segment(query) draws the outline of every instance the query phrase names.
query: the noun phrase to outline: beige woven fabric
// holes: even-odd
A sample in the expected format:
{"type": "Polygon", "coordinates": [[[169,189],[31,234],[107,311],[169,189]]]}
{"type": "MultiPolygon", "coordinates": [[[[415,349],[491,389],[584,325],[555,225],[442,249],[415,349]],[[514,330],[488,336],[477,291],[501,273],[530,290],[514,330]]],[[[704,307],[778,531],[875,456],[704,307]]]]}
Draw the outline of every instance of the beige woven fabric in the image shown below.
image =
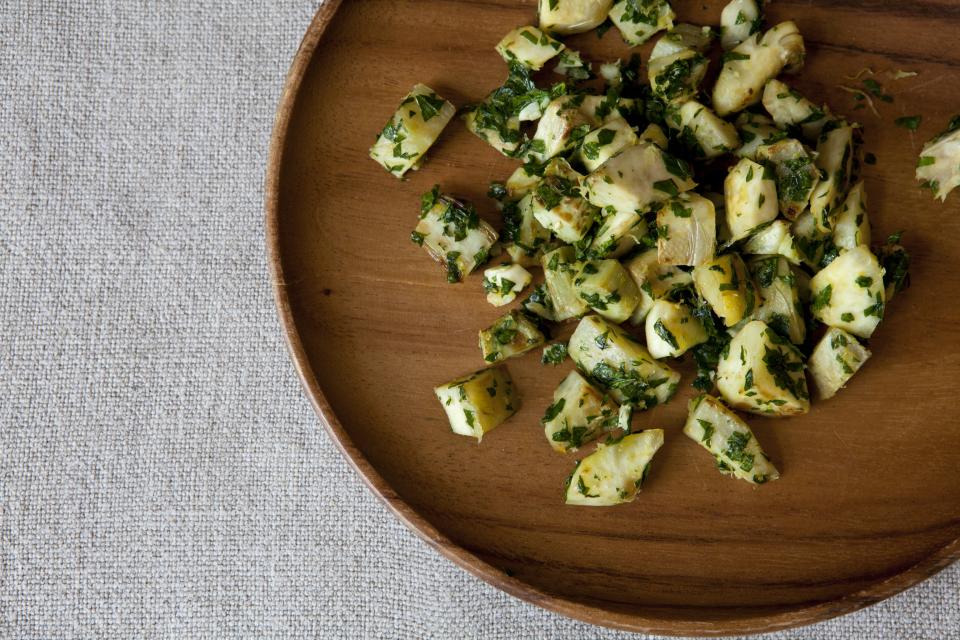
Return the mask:
{"type": "MultiPolygon", "coordinates": [[[[341,459],[305,400],[282,342],[271,299],[263,243],[262,182],[273,113],[285,71],[317,4],[308,0],[231,0],[195,2],[8,0],[0,4],[0,203],[0,324],[0,638],[219,638],[262,637],[384,638],[626,638],[550,614],[495,591],[437,555],[392,518],[341,459]]],[[[777,638],[960,638],[960,566],[868,611],[777,638]]]]}

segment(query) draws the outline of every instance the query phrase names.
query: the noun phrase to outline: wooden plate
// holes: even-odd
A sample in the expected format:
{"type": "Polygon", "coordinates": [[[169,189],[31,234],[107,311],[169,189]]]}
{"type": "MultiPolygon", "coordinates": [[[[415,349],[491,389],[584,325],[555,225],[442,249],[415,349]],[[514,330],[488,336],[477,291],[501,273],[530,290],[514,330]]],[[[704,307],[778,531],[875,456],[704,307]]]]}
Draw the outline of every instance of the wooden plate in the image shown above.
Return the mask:
{"type": "MultiPolygon", "coordinates": [[[[769,20],[796,19],[808,45],[808,67],[796,82],[802,92],[864,122],[867,147],[880,161],[865,171],[876,238],[905,227],[905,241],[914,255],[913,288],[890,303],[887,318],[871,342],[874,358],[841,395],[795,420],[750,420],[784,477],[759,489],[718,475],[707,453],[681,434],[689,386],[670,404],[639,415],[635,427],[664,427],[668,439],[637,502],[606,509],[565,507],[560,488],[574,461],[549,449],[538,420],[567,368],[543,368],[534,354],[508,363],[525,401],[524,409],[480,444],[451,433],[431,387],[482,366],[475,334],[501,312],[485,303],[477,274],[458,287],[446,284],[438,267],[407,238],[417,218],[419,195],[436,183],[475,202],[485,218],[500,226],[485,192],[490,181],[507,177],[514,166],[453,121],[430,153],[425,167],[401,183],[368,159],[366,151],[402,96],[417,82],[425,82],[459,106],[481,98],[506,75],[492,47],[509,28],[535,20],[535,1],[327,0],[312,23],[293,64],[279,107],[267,179],[267,233],[279,311],[296,367],[325,426],[375,493],[410,527],[452,560],[493,585],[543,607],[601,625],[665,634],[725,634],[767,631],[815,622],[872,604],[924,579],[960,556],[960,438],[955,391],[960,375],[960,332],[954,309],[960,292],[960,193],[941,206],[913,182],[913,168],[919,146],[960,109],[960,8],[947,0],[919,2],[775,2],[769,20]],[[835,87],[868,66],[895,100],[879,104],[882,118],[853,109],[853,97],[835,87]],[[923,114],[917,134],[892,126],[895,116],[923,114]],[[901,69],[920,72],[917,77],[895,81],[881,72],[901,69]]],[[[568,40],[594,61],[629,55],[615,29],[599,40],[591,33],[568,40]]],[[[674,2],[681,21],[717,25],[722,2],[674,2]]]]}

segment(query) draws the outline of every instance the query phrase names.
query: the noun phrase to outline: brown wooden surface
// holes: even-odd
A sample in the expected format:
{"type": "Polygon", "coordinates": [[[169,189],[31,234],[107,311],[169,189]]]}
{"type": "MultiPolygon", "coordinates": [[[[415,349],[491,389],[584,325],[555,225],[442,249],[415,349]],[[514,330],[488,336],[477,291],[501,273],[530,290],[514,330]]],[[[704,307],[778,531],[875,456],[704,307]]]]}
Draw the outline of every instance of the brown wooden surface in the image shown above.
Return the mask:
{"type": "MultiPolygon", "coordinates": [[[[534,1],[328,0],[317,15],[295,59],[279,109],[267,179],[267,227],[278,305],[295,363],[324,424],[371,487],[407,524],[449,557],[483,579],[535,604],[599,624],[660,633],[711,634],[763,631],[809,623],[863,607],[914,584],[960,557],[960,452],[955,387],[960,377],[960,332],[954,309],[960,292],[960,193],[941,206],[913,183],[913,167],[919,146],[960,109],[960,5],[948,0],[919,2],[775,2],[769,9],[770,20],[795,19],[808,44],[808,65],[795,83],[804,93],[864,122],[867,144],[880,162],[865,169],[870,213],[876,238],[902,228],[914,258],[913,287],[889,305],[887,318],[870,342],[875,356],[839,396],[798,419],[749,421],[783,477],[758,489],[718,475],[708,454],[680,433],[690,390],[689,365],[677,399],[635,418],[635,428],[662,427],[668,438],[636,503],[603,509],[564,506],[561,487],[577,456],[553,453],[538,422],[554,388],[572,365],[545,369],[534,354],[508,362],[525,408],[478,444],[451,433],[431,387],[482,366],[475,334],[502,312],[485,303],[477,274],[458,286],[447,285],[437,265],[407,239],[417,217],[419,195],[435,183],[476,203],[485,219],[500,225],[485,191],[490,180],[506,178],[514,166],[454,121],[431,150],[425,167],[401,183],[367,158],[367,149],[402,96],[417,82],[426,83],[459,106],[481,98],[504,79],[505,69],[492,47],[509,28],[535,20],[534,1]],[[921,75],[897,82],[877,76],[896,100],[880,106],[882,118],[851,110],[853,98],[834,87],[868,65],[876,71],[906,69],[921,75]],[[891,125],[895,116],[924,115],[916,135],[891,125]]],[[[629,55],[615,29],[600,41],[591,33],[567,40],[593,61],[629,55]]],[[[722,3],[674,1],[680,21],[717,25],[722,3]]]]}

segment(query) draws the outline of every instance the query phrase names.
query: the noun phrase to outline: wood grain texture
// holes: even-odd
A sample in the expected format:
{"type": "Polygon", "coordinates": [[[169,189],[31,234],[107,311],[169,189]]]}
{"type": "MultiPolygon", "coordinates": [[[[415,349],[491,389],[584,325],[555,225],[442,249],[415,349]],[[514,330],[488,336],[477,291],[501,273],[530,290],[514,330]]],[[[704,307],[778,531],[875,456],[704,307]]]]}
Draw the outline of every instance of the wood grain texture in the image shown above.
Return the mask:
{"type": "MultiPolygon", "coordinates": [[[[895,82],[881,78],[895,102],[881,105],[882,118],[856,111],[878,164],[865,170],[870,214],[877,238],[902,228],[914,257],[913,288],[895,299],[871,344],[874,356],[843,393],[799,419],[750,421],[783,478],[759,489],[719,476],[707,454],[681,434],[691,378],[688,365],[682,391],[672,403],[638,415],[634,427],[664,427],[668,436],[638,501],[605,510],[564,506],[561,486],[576,456],[557,454],[546,444],[539,421],[554,388],[570,367],[543,368],[534,354],[508,362],[525,402],[522,411],[478,444],[451,433],[431,387],[482,365],[475,334],[501,313],[485,302],[477,274],[458,286],[447,285],[439,269],[407,238],[416,221],[419,195],[435,183],[476,203],[484,218],[499,227],[495,210],[484,195],[489,181],[506,178],[514,166],[454,121],[431,150],[424,168],[399,182],[367,158],[367,148],[400,99],[416,82],[424,82],[459,106],[481,98],[506,75],[492,47],[509,28],[535,20],[535,1],[328,0],[318,12],[294,61],[278,111],[266,182],[267,236],[278,307],[294,362],[324,425],[374,492],[407,524],[442,553],[491,584],[548,609],[602,625],[663,634],[725,634],[768,631],[815,622],[869,605],[924,579],[960,556],[960,454],[955,385],[960,375],[960,332],[954,302],[960,294],[960,220],[957,194],[941,206],[912,181],[917,150],[960,109],[960,7],[948,0],[920,2],[778,1],[769,8],[769,20],[795,19],[808,44],[808,66],[795,83],[806,95],[849,114],[854,100],[835,86],[863,68],[918,71],[920,76],[895,82]],[[925,120],[916,134],[892,126],[894,117],[922,113],[925,120]]],[[[601,40],[588,33],[567,41],[595,61],[630,55],[614,29],[601,40]]],[[[681,21],[717,25],[722,3],[675,1],[681,21]]]]}

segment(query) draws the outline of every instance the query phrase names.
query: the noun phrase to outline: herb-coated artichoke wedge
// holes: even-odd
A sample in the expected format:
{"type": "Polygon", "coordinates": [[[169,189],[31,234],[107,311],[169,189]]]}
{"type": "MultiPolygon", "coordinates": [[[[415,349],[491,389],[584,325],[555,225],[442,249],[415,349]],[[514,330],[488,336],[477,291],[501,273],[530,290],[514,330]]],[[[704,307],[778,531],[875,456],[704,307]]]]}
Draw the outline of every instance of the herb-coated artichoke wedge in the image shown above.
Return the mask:
{"type": "Polygon", "coordinates": [[[437,186],[422,196],[420,220],[411,235],[413,242],[424,247],[431,256],[446,268],[448,282],[460,282],[463,277],[488,260],[491,248],[497,240],[497,233],[490,225],[480,219],[473,206],[440,193],[437,186]]]}
{"type": "Polygon", "coordinates": [[[511,31],[497,44],[496,50],[506,62],[518,62],[531,70],[540,70],[544,64],[563,50],[564,45],[539,29],[532,26],[524,26],[511,31]]]}
{"type": "Polygon", "coordinates": [[[520,400],[506,366],[501,364],[472,373],[435,388],[434,392],[445,410],[453,432],[462,435],[476,437],[479,443],[485,433],[493,429],[515,413],[520,407],[520,400]]]}
{"type": "Polygon", "coordinates": [[[666,121],[669,127],[679,132],[679,137],[696,157],[710,159],[718,157],[732,151],[740,146],[740,140],[735,126],[720,118],[709,108],[694,100],[689,100],[681,105],[671,107],[668,111],[666,121]]]}
{"type": "Polygon", "coordinates": [[[844,201],[835,216],[833,228],[833,244],[841,250],[852,249],[859,245],[870,245],[871,239],[871,231],[866,209],[866,194],[862,180],[850,188],[844,201]]]}
{"type": "Polygon", "coordinates": [[[540,317],[545,320],[552,321],[556,320],[556,315],[553,303],[545,284],[539,284],[534,287],[531,293],[521,304],[522,310],[532,316],[540,317]]]}
{"type": "Polygon", "coordinates": [[[725,326],[732,327],[751,315],[757,303],[755,285],[741,257],[733,252],[719,256],[696,267],[693,272],[693,280],[697,291],[710,305],[714,311],[724,320],[725,326]]]}
{"type": "Polygon", "coordinates": [[[592,71],[590,63],[583,60],[579,52],[566,47],[560,54],[557,63],[553,70],[553,72],[559,75],[565,76],[573,80],[585,80],[591,77],[592,71]]]}
{"type": "Polygon", "coordinates": [[[614,4],[609,13],[610,19],[620,32],[625,42],[631,46],[637,46],[645,42],[656,33],[673,27],[673,21],[676,16],[667,0],[620,0],[614,4]]]}
{"type": "Polygon", "coordinates": [[[648,351],[655,358],[678,357],[691,348],[708,340],[708,336],[700,320],[693,315],[693,311],[688,305],[658,299],[653,304],[645,319],[645,332],[648,351]]]}
{"type": "Polygon", "coordinates": [[[808,209],[801,213],[791,225],[791,231],[794,241],[794,246],[802,262],[815,271],[819,270],[826,251],[833,240],[830,233],[824,233],[817,225],[812,212],[808,209]]]}
{"type": "Polygon", "coordinates": [[[722,355],[718,365],[716,382],[718,390],[726,402],[735,408],[758,414],[782,417],[808,413],[810,406],[802,355],[786,338],[780,336],[762,321],[755,320],[747,323],[731,341],[728,349],[722,355]]]}
{"type": "Polygon", "coordinates": [[[960,184],[960,114],[952,118],[946,130],[926,143],[921,151],[917,164],[916,173],[916,179],[922,182],[923,186],[931,190],[938,199],[944,201],[949,193],[960,184]]]}
{"type": "Polygon", "coordinates": [[[546,437],[552,448],[561,453],[575,450],[598,437],[604,432],[617,429],[619,421],[619,407],[576,371],[572,371],[560,384],[554,392],[552,404],[548,407],[542,421],[546,437]]]}
{"type": "Polygon", "coordinates": [[[601,316],[619,324],[630,318],[639,302],[640,292],[632,277],[620,263],[612,258],[601,260],[590,260],[583,263],[574,283],[579,296],[592,309],[601,316]]]}
{"type": "Polygon", "coordinates": [[[761,29],[763,17],[762,12],[762,0],[758,4],[757,0],[732,0],[722,10],[720,19],[721,29],[721,45],[724,51],[728,51],[736,47],[754,33],[758,33],[761,29]]]}
{"type": "Polygon", "coordinates": [[[499,318],[488,328],[479,332],[479,343],[482,355],[485,361],[492,363],[522,354],[545,343],[545,337],[536,324],[519,311],[514,310],[499,318]]]}
{"type": "Polygon", "coordinates": [[[658,124],[650,123],[639,136],[642,141],[655,145],[662,150],[666,150],[669,144],[669,142],[665,132],[658,124]]]}
{"type": "Polygon", "coordinates": [[[738,157],[757,160],[756,154],[759,147],[770,144],[787,137],[787,133],[776,127],[772,120],[765,116],[748,112],[741,112],[735,121],[742,144],[733,153],[738,157]]]}
{"type": "Polygon", "coordinates": [[[531,274],[521,266],[516,264],[506,264],[490,268],[485,270],[482,286],[486,294],[487,302],[495,306],[502,306],[513,302],[517,296],[532,280],[531,274]]]}
{"type": "Polygon", "coordinates": [[[696,186],[688,165],[651,144],[640,142],[621,151],[584,179],[585,197],[594,205],[601,208],[612,207],[616,210],[646,210],[653,204],[690,190],[696,186]]]}
{"type": "Polygon", "coordinates": [[[794,240],[790,225],[787,221],[778,219],[763,227],[750,236],[742,246],[743,253],[753,255],[781,255],[788,259],[792,264],[799,265],[802,261],[800,256],[794,244],[794,240]]]}
{"type": "Polygon", "coordinates": [[[841,328],[862,338],[869,338],[883,318],[885,303],[884,271],[869,248],[861,245],[842,253],[813,277],[810,284],[812,294],[811,309],[814,317],[829,326],[841,328]]]}
{"type": "Polygon", "coordinates": [[[685,49],[676,53],[655,58],[651,58],[648,64],[648,77],[652,92],[665,101],[678,103],[692,98],[697,92],[706,73],[709,61],[703,54],[691,49],[685,49]]]}
{"type": "Polygon", "coordinates": [[[693,192],[688,192],[666,201],[656,214],[658,259],[661,264],[694,266],[702,264],[713,257],[716,247],[716,224],[715,207],[711,201],[693,192]]]}
{"type": "Polygon", "coordinates": [[[773,173],[764,166],[744,157],[730,171],[724,181],[725,211],[727,225],[731,233],[731,239],[735,241],[747,237],[760,226],[775,219],[779,211],[776,186],[773,173]]]}
{"type": "Polygon", "coordinates": [[[622,117],[617,117],[599,128],[592,131],[585,136],[577,152],[577,156],[588,171],[594,171],[611,157],[623,149],[638,142],[637,135],[631,126],[622,117]]]}
{"type": "Polygon", "coordinates": [[[589,249],[590,256],[601,258],[616,258],[626,254],[635,246],[639,244],[648,231],[648,227],[645,219],[635,211],[629,210],[612,213],[606,218],[596,233],[589,249]]]}
{"type": "Polygon", "coordinates": [[[575,279],[580,269],[580,264],[576,261],[575,250],[572,246],[564,246],[545,253],[541,261],[549,299],[553,307],[553,320],[559,322],[569,319],[579,317],[586,313],[589,309],[585,302],[581,298],[574,284],[575,279]]]}
{"type": "Polygon", "coordinates": [[[571,144],[580,140],[589,132],[602,124],[602,119],[597,116],[593,100],[588,106],[586,97],[582,94],[557,97],[549,102],[538,123],[536,131],[528,146],[526,157],[530,161],[543,162],[559,154],[568,148],[571,144]]]}
{"type": "Polygon", "coordinates": [[[610,506],[633,501],[647,476],[651,460],[664,441],[664,432],[660,429],[649,429],[624,436],[620,440],[598,445],[596,452],[580,460],[566,484],[566,504],[584,506],[610,506]]]}
{"type": "Polygon", "coordinates": [[[516,201],[533,192],[543,175],[544,167],[541,165],[525,165],[518,166],[504,184],[506,190],[507,198],[512,201],[516,201]]]}
{"type": "Polygon", "coordinates": [[[552,160],[535,192],[532,204],[534,218],[546,229],[550,230],[559,239],[568,243],[576,243],[583,239],[598,216],[597,210],[581,196],[578,175],[563,158],[552,160]]]}
{"type": "Polygon", "coordinates": [[[816,167],[820,170],[821,178],[810,198],[810,209],[818,229],[823,233],[829,234],[832,230],[834,210],[846,192],[850,181],[853,163],[853,139],[854,125],[840,125],[821,134],[817,147],[816,167]]]}
{"type": "Polygon", "coordinates": [[[659,39],[653,48],[650,55],[651,60],[661,57],[668,56],[684,50],[691,50],[701,53],[707,53],[714,38],[714,33],[710,27],[683,23],[672,28],[659,39]]]}
{"type": "Polygon", "coordinates": [[[861,345],[855,337],[842,329],[830,327],[814,349],[808,362],[808,368],[819,399],[828,399],[834,396],[864,364],[872,353],[861,345]]]}
{"type": "Polygon", "coordinates": [[[789,220],[795,219],[807,206],[811,196],[819,181],[819,171],[815,165],[814,160],[802,143],[795,139],[786,138],[769,145],[763,145],[758,148],[756,154],[757,161],[773,167],[776,180],[776,187],[780,213],[789,220]]]}
{"type": "Polygon", "coordinates": [[[610,11],[613,0],[539,0],[539,21],[541,28],[554,33],[565,35],[586,32],[601,24],[607,17],[610,11]]]}
{"type": "Polygon", "coordinates": [[[417,84],[401,103],[397,110],[380,133],[369,152],[370,157],[398,178],[402,177],[408,170],[419,168],[425,154],[455,114],[456,108],[425,85],[417,84]]]}
{"type": "Polygon", "coordinates": [[[795,126],[799,127],[805,140],[816,141],[824,127],[831,118],[829,111],[825,107],[821,109],[788,85],[777,79],[771,79],[764,88],[762,99],[764,107],[779,127],[786,129],[795,126]]]}
{"type": "Polygon", "coordinates": [[[713,89],[713,107],[722,118],[761,101],[763,85],[782,71],[795,72],[801,68],[805,54],[803,39],[794,22],[788,21],[779,24],[764,33],[762,37],[758,34],[751,35],[743,42],[724,55],[724,63],[713,89]]]}
{"type": "Polygon", "coordinates": [[[534,197],[532,193],[528,193],[517,202],[509,202],[505,203],[502,210],[503,222],[503,234],[504,248],[514,262],[526,267],[539,265],[539,260],[545,247],[549,246],[551,238],[550,231],[543,227],[534,216],[535,208],[533,202],[534,197]]]}
{"type": "Polygon", "coordinates": [[[655,301],[668,295],[675,290],[685,288],[693,283],[691,273],[672,266],[660,264],[657,249],[650,249],[634,256],[625,262],[625,266],[639,288],[640,292],[640,301],[638,305],[630,319],[631,324],[637,325],[642,324],[655,301]]]}
{"type": "Polygon", "coordinates": [[[692,400],[689,407],[688,418],[684,428],[685,434],[713,454],[720,472],[754,484],[762,484],[779,478],[779,473],[762,449],[748,425],[733,412],[717,399],[709,395],[702,395],[692,400]]]}
{"type": "Polygon", "coordinates": [[[795,344],[803,344],[805,336],[805,324],[795,277],[789,262],[782,255],[756,256],[749,261],[748,266],[758,287],[760,301],[754,317],[765,322],[772,328],[788,338],[795,344]]]}
{"type": "Polygon", "coordinates": [[[513,157],[520,147],[521,140],[519,116],[513,115],[505,115],[495,108],[488,96],[488,99],[469,108],[462,117],[468,130],[473,133],[503,155],[513,157]]]}
{"type": "Polygon", "coordinates": [[[647,409],[666,402],[675,394],[681,376],[666,365],[655,360],[638,340],[622,329],[605,321],[600,316],[590,315],[582,319],[570,339],[568,347],[568,353],[579,369],[593,381],[609,391],[610,395],[621,404],[631,404],[641,409],[647,409]]]}

